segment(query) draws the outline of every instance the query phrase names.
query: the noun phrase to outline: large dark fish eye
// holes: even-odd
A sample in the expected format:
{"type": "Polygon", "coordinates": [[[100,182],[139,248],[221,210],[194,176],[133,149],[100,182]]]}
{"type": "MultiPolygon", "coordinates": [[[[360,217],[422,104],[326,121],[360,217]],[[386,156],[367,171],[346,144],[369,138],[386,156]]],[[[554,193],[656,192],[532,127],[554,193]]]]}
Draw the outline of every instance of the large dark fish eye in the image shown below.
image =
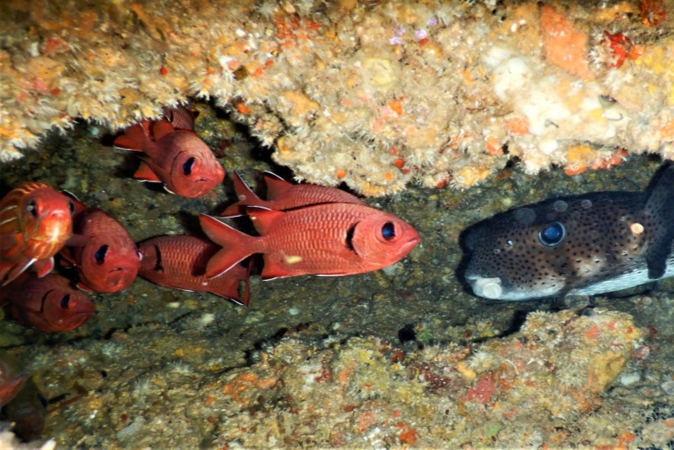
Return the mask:
{"type": "Polygon", "coordinates": [[[395,238],[395,227],[393,223],[391,222],[386,222],[382,227],[381,229],[382,237],[386,240],[388,241],[394,238],[395,238]]]}
{"type": "Polygon", "coordinates": [[[34,199],[30,200],[26,207],[26,211],[30,213],[34,218],[37,218],[39,214],[38,207],[36,202],[34,199]]]}
{"type": "Polygon", "coordinates": [[[191,175],[193,167],[196,161],[195,157],[190,157],[183,165],[183,171],[185,175],[191,175]]]}
{"type": "Polygon", "coordinates": [[[66,294],[61,300],[60,303],[60,307],[65,310],[69,308],[70,298],[70,294],[66,294]]]}
{"type": "Polygon", "coordinates": [[[541,243],[546,246],[551,247],[555,246],[562,242],[566,234],[565,228],[563,224],[559,222],[554,222],[553,224],[547,225],[540,230],[538,236],[541,243]]]}
{"type": "Polygon", "coordinates": [[[75,205],[73,201],[69,200],[69,209],[71,216],[73,216],[75,212],[75,205]]]}
{"type": "Polygon", "coordinates": [[[94,256],[97,264],[100,265],[104,263],[107,252],[109,248],[109,246],[107,245],[103,245],[95,252],[94,256]]]}

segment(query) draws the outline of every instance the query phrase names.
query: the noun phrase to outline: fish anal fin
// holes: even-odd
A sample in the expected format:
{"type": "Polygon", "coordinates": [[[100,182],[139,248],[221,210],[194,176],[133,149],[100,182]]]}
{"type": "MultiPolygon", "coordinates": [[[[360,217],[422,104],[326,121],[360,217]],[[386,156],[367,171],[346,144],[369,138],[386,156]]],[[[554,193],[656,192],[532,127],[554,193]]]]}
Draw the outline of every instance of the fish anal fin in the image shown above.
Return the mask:
{"type": "Polygon", "coordinates": [[[141,161],[139,166],[133,176],[136,179],[146,182],[162,182],[158,176],[146,161],[141,161]]]}
{"type": "Polygon", "coordinates": [[[282,278],[297,274],[294,274],[289,272],[283,265],[279,263],[277,255],[264,255],[264,265],[261,274],[262,279],[267,281],[278,278],[282,278]]]}

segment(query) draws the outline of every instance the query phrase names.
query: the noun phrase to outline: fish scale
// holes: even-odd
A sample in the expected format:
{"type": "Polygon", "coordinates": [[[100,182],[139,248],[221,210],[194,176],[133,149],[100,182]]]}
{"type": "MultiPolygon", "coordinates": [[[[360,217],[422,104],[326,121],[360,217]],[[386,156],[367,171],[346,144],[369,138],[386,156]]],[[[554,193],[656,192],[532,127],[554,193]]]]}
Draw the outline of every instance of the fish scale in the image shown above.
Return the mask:
{"type": "Polygon", "coordinates": [[[461,236],[467,255],[464,276],[478,296],[506,300],[515,300],[572,294],[591,295],[623,289],[674,274],[672,266],[672,243],[674,232],[674,166],[665,166],[656,176],[645,192],[600,192],[548,200],[507,211],[469,227],[461,236]],[[553,235],[564,230],[559,243],[546,243],[542,233],[550,231],[553,235]]]}

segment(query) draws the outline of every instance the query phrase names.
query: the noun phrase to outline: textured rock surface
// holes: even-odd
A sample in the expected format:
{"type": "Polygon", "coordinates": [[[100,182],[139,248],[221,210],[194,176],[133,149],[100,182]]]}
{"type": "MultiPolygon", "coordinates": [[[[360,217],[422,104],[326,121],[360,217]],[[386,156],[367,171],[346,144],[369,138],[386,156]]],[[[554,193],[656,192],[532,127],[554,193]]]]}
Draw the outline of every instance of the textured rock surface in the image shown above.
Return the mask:
{"type": "Polygon", "coordinates": [[[310,0],[199,2],[104,1],[94,5],[75,0],[40,2],[8,1],[0,6],[0,161],[15,158],[49,129],[65,130],[79,117],[116,130],[141,118],[160,116],[162,107],[188,101],[189,97],[212,98],[266,145],[275,147],[274,160],[293,169],[297,178],[331,186],[343,181],[363,195],[375,196],[398,191],[414,179],[426,186],[473,186],[515,159],[531,175],[554,164],[563,165],[568,174],[615,165],[629,152],[657,152],[668,158],[673,152],[674,128],[672,46],[672,20],[666,13],[668,1],[649,0],[602,3],[551,2],[539,7],[538,2],[360,2],[347,0],[327,3],[310,0]]]}

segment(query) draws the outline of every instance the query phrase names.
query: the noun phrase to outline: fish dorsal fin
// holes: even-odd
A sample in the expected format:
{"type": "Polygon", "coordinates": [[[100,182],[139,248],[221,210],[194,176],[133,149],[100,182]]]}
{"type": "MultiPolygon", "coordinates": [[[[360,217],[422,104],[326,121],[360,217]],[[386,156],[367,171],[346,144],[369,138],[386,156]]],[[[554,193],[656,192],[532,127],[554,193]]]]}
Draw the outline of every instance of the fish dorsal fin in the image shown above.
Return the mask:
{"type": "Polygon", "coordinates": [[[152,134],[155,141],[156,141],[169,134],[175,132],[173,125],[169,121],[165,120],[160,120],[153,123],[152,128],[152,134]]]}
{"type": "Polygon", "coordinates": [[[271,210],[263,207],[255,206],[249,206],[246,210],[247,214],[250,218],[257,232],[263,236],[269,234],[272,230],[275,222],[281,218],[286,213],[281,211],[271,210]]]}
{"type": "Polygon", "coordinates": [[[648,220],[653,228],[651,231],[652,237],[648,245],[645,256],[648,267],[648,275],[650,279],[656,279],[662,277],[665,272],[668,258],[672,250],[672,243],[674,239],[674,164],[670,163],[657,174],[647,189],[647,196],[644,207],[644,211],[648,220]]]}
{"type": "Polygon", "coordinates": [[[162,182],[157,175],[152,169],[145,161],[141,161],[139,167],[133,176],[136,179],[147,182],[162,182]]]}
{"type": "Polygon", "coordinates": [[[284,196],[287,195],[289,189],[291,189],[294,185],[275,174],[267,171],[264,174],[265,181],[267,186],[267,201],[275,200],[284,196]]]}

